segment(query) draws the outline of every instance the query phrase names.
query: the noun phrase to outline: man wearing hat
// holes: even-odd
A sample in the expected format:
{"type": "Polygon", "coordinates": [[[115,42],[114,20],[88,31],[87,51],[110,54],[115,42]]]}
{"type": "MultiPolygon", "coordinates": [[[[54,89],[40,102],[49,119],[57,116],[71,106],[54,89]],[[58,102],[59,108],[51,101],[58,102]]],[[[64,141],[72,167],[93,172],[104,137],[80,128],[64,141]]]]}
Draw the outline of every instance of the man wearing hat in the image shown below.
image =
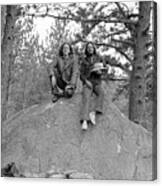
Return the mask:
{"type": "Polygon", "coordinates": [[[96,54],[96,50],[93,44],[93,43],[90,42],[86,44],[85,50],[85,54],[82,58],[81,61],[80,78],[83,83],[82,105],[81,114],[81,119],[80,119],[82,126],[82,130],[87,130],[88,128],[88,124],[90,123],[94,125],[96,124],[96,116],[103,113],[103,107],[104,93],[102,88],[101,86],[103,73],[107,71],[107,69],[102,58],[98,55],[96,54]],[[95,96],[95,103],[94,108],[90,111],[91,102],[91,98],[94,94],[95,96]]]}

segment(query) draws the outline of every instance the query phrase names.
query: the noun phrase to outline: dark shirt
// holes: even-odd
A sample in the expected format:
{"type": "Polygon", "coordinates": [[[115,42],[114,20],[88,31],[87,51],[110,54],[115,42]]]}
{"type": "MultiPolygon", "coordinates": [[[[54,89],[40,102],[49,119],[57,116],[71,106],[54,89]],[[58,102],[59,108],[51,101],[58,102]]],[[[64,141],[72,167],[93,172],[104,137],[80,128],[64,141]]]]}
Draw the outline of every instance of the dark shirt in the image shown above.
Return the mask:
{"type": "Polygon", "coordinates": [[[105,66],[105,64],[104,60],[101,56],[97,55],[93,55],[88,57],[86,56],[81,57],[80,73],[80,77],[84,84],[86,80],[92,80],[96,78],[96,79],[100,79],[102,77],[95,74],[92,74],[91,71],[95,63],[99,63],[100,62],[104,63],[105,66]]]}

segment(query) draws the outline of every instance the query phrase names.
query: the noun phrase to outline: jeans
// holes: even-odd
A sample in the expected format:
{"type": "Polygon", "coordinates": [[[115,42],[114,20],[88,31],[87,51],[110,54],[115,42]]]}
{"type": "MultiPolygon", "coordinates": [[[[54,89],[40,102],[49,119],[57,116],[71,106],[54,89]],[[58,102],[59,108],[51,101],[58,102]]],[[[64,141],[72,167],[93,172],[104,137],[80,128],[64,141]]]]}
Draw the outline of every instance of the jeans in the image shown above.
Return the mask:
{"type": "Polygon", "coordinates": [[[86,84],[83,85],[82,100],[81,117],[81,121],[86,120],[88,121],[89,119],[89,115],[90,111],[96,111],[94,112],[102,114],[103,112],[103,108],[104,94],[103,90],[101,86],[101,82],[97,83],[96,83],[92,81],[93,88],[89,88],[86,84]],[[92,96],[95,96],[93,108],[92,106],[92,110],[91,108],[92,100],[92,96]]]}

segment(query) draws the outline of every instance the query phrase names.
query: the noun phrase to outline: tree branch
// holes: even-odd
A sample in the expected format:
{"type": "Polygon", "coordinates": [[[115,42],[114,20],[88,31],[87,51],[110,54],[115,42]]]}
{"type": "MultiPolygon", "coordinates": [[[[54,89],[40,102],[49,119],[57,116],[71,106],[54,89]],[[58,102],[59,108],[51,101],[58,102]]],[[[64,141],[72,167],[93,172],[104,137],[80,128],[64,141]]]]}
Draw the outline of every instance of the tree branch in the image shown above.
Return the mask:
{"type": "Polygon", "coordinates": [[[114,42],[116,42],[126,44],[126,45],[134,47],[135,45],[135,43],[131,41],[127,41],[129,40],[125,41],[114,39],[110,39],[114,42]]]}
{"type": "MultiPolygon", "coordinates": [[[[115,4],[116,4],[120,12],[123,17],[123,18],[127,19],[131,21],[130,18],[132,18],[125,14],[125,13],[120,4],[121,3],[116,2],[115,4]]],[[[133,32],[135,28],[134,29],[134,25],[131,24],[131,25],[127,23],[124,23],[127,28],[131,31],[133,32]]],[[[138,21],[135,22],[135,23],[136,24],[138,21]]]]}
{"type": "Polygon", "coordinates": [[[129,81],[125,78],[121,78],[113,77],[115,78],[110,78],[111,81],[122,81],[126,82],[129,81]]]}
{"type": "Polygon", "coordinates": [[[127,73],[129,75],[131,71],[132,70],[130,70],[123,65],[119,63],[117,64],[112,64],[112,66],[117,67],[121,69],[127,73]]]}
{"type": "MultiPolygon", "coordinates": [[[[95,45],[98,46],[103,46],[111,48],[113,48],[122,55],[130,62],[132,62],[132,59],[120,49],[120,48],[110,44],[104,43],[91,42],[95,45]]],[[[80,38],[81,39],[72,42],[73,45],[79,42],[87,43],[89,41],[84,40],[80,38]]]]}
{"type": "Polygon", "coordinates": [[[120,12],[125,19],[126,17],[125,12],[123,10],[120,5],[120,3],[116,2],[115,3],[117,6],[120,12]]]}
{"type": "Polygon", "coordinates": [[[139,18],[139,14],[130,14],[126,17],[130,19],[131,18],[139,18]]]}
{"type": "Polygon", "coordinates": [[[130,62],[132,62],[131,58],[127,57],[129,56],[123,52],[120,48],[110,44],[102,43],[93,43],[97,46],[104,46],[108,47],[113,48],[122,55],[130,62]]]}
{"type": "Polygon", "coordinates": [[[112,33],[109,34],[105,36],[105,38],[110,37],[116,35],[120,35],[120,34],[128,32],[130,30],[126,29],[128,30],[122,30],[112,33]]]}
{"type": "Polygon", "coordinates": [[[117,19],[119,20],[115,19],[114,20],[112,19],[101,18],[97,19],[89,19],[75,18],[77,17],[73,18],[72,17],[56,16],[48,13],[42,14],[28,14],[30,13],[24,15],[28,16],[37,17],[42,17],[42,18],[46,17],[50,17],[55,19],[64,20],[68,20],[80,22],[84,22],[88,23],[97,22],[114,23],[123,23],[132,24],[136,24],[136,21],[134,21],[127,19],[117,19]]]}

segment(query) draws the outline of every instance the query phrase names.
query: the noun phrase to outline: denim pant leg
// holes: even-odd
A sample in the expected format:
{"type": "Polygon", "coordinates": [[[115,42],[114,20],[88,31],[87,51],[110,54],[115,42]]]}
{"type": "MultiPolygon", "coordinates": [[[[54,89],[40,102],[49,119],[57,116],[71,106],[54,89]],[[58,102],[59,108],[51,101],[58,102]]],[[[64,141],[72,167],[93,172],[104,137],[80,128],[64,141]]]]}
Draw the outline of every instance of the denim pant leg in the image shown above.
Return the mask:
{"type": "Polygon", "coordinates": [[[55,68],[54,73],[54,75],[56,80],[56,84],[54,87],[52,84],[51,77],[50,77],[51,91],[53,95],[57,94],[56,95],[59,93],[59,89],[63,90],[63,92],[67,84],[63,81],[59,75],[59,74],[55,68]]]}
{"type": "Polygon", "coordinates": [[[96,94],[95,103],[95,111],[102,114],[103,112],[104,97],[104,93],[103,89],[101,85],[101,83],[94,85],[94,93],[96,94]]]}
{"type": "Polygon", "coordinates": [[[81,121],[85,120],[89,120],[89,115],[91,100],[92,93],[92,89],[91,89],[85,85],[83,85],[82,99],[82,103],[81,116],[81,121]]]}

